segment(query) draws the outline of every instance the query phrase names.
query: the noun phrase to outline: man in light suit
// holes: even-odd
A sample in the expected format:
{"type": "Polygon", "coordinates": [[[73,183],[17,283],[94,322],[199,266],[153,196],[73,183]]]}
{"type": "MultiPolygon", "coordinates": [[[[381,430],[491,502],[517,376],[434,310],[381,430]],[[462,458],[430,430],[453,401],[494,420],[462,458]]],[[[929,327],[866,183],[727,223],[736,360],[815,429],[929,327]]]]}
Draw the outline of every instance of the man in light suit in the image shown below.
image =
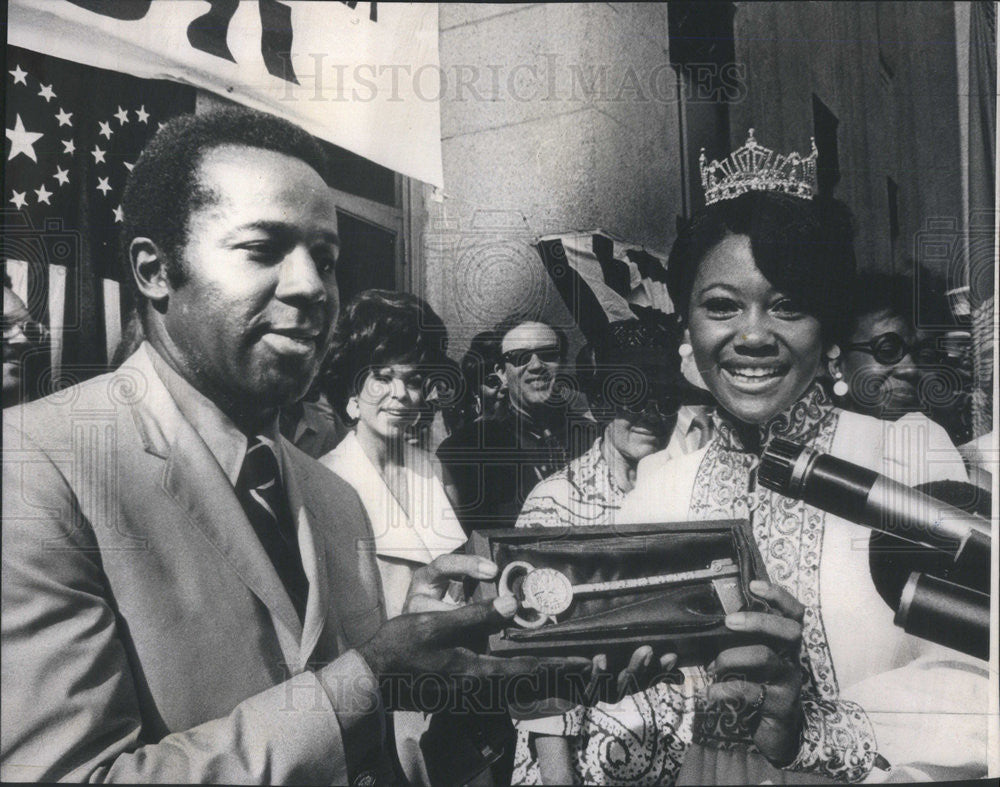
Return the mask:
{"type": "MultiPolygon", "coordinates": [[[[307,134],[283,121],[246,110],[229,110],[173,120],[160,130],[135,166],[125,195],[123,245],[147,340],[115,371],[4,414],[3,491],[2,722],[0,762],[3,780],[51,780],[266,783],[372,783],[384,741],[386,704],[413,706],[404,693],[386,691],[392,677],[438,678],[431,685],[447,692],[462,674],[501,677],[540,673],[538,660],[493,660],[453,646],[501,625],[514,611],[501,604],[401,616],[386,624],[369,523],[353,491],[278,434],[277,410],[301,397],[314,377],[339,305],[334,269],[338,248],[336,210],[323,179],[323,153],[307,134]]],[[[492,576],[497,567],[470,557],[452,556],[414,581],[408,609],[437,610],[451,575],[492,576]]]]}

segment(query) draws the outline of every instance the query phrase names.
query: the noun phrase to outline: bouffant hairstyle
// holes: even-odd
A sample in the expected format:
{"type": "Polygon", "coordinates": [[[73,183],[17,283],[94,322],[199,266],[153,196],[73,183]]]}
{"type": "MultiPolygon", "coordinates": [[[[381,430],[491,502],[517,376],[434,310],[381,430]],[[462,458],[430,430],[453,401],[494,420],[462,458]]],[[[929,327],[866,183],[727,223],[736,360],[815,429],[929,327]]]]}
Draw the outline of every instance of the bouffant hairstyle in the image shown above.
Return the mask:
{"type": "Polygon", "coordinates": [[[834,199],[819,197],[809,200],[774,192],[749,192],[738,197],[717,202],[700,210],[681,228],[668,259],[667,286],[677,312],[687,320],[692,291],[699,265],[706,255],[728,235],[748,235],[756,266],[772,285],[798,301],[803,309],[819,319],[826,334],[832,333],[838,318],[848,306],[847,296],[856,265],[853,243],[853,219],[847,206],[834,199]]]}
{"type": "Polygon", "coordinates": [[[500,361],[500,339],[491,329],[480,333],[473,337],[467,350],[460,362],[461,372],[467,388],[470,392],[478,390],[478,386],[494,371],[496,366],[500,361]]]}
{"type": "Polygon", "coordinates": [[[359,393],[371,368],[395,364],[411,364],[423,367],[430,373],[447,371],[447,332],[443,321],[426,302],[412,294],[387,290],[371,289],[359,293],[343,310],[336,324],[329,352],[323,367],[322,386],[331,404],[343,418],[349,420],[345,408],[350,397],[359,393]]]}
{"type": "Polygon", "coordinates": [[[307,132],[287,121],[272,115],[240,107],[233,107],[176,117],[163,124],[145,147],[128,177],[122,203],[124,216],[120,237],[120,255],[123,267],[123,280],[129,283],[141,311],[145,311],[145,300],[136,287],[131,270],[129,247],[137,236],[153,240],[165,255],[167,275],[174,287],[184,282],[185,274],[180,262],[181,251],[186,245],[190,214],[217,200],[219,196],[199,182],[198,170],[204,155],[210,150],[224,146],[239,146],[265,149],[300,159],[325,177],[327,164],[323,149],[307,132]]]}
{"type": "Polygon", "coordinates": [[[944,278],[925,268],[921,268],[914,273],[904,272],[890,273],[875,271],[860,272],[852,281],[847,300],[850,307],[839,322],[837,334],[838,341],[847,341],[856,328],[858,319],[865,315],[880,312],[886,312],[899,317],[914,327],[945,328],[961,324],[960,319],[953,314],[950,308],[944,278]]]}

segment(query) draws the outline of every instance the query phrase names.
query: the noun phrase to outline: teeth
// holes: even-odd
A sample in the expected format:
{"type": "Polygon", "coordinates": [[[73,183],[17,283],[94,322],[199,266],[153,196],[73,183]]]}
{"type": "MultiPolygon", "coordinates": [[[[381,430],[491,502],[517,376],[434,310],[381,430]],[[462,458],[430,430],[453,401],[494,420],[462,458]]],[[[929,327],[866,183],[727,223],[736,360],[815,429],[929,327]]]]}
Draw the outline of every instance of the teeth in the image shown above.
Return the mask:
{"type": "Polygon", "coordinates": [[[780,375],[779,370],[769,367],[743,367],[738,369],[729,369],[730,373],[737,376],[752,378],[775,377],[780,375]]]}

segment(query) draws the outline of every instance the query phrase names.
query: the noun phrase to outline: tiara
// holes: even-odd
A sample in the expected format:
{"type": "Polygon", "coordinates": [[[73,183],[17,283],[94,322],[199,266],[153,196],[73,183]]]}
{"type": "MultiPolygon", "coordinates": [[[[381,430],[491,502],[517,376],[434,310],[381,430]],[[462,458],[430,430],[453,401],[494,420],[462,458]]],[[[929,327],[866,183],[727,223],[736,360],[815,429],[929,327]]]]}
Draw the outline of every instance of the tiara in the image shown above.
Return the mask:
{"type": "Polygon", "coordinates": [[[754,129],[750,128],[746,145],[734,151],[723,161],[714,160],[707,164],[703,147],[699,160],[706,205],[733,198],[751,191],[767,191],[780,192],[811,200],[818,190],[816,167],[818,153],[814,139],[811,138],[812,152],[807,158],[796,152],[786,155],[775,155],[774,151],[759,144],[754,137],[754,129]]]}

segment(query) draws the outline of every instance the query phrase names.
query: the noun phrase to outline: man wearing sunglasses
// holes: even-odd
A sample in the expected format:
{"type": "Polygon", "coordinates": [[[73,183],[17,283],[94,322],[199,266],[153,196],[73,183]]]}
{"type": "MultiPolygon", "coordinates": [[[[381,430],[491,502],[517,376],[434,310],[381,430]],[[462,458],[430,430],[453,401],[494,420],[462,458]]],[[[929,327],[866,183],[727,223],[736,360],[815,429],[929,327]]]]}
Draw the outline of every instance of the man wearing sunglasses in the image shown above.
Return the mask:
{"type": "Polygon", "coordinates": [[[564,371],[567,343],[565,335],[560,329],[540,321],[513,319],[501,323],[493,333],[500,339],[500,357],[494,371],[506,391],[506,399],[500,402],[494,414],[459,429],[441,444],[437,454],[451,476],[459,496],[457,512],[466,530],[513,526],[525,498],[539,481],[555,472],[589,448],[595,436],[596,424],[573,415],[569,407],[572,388],[564,371]]]}

